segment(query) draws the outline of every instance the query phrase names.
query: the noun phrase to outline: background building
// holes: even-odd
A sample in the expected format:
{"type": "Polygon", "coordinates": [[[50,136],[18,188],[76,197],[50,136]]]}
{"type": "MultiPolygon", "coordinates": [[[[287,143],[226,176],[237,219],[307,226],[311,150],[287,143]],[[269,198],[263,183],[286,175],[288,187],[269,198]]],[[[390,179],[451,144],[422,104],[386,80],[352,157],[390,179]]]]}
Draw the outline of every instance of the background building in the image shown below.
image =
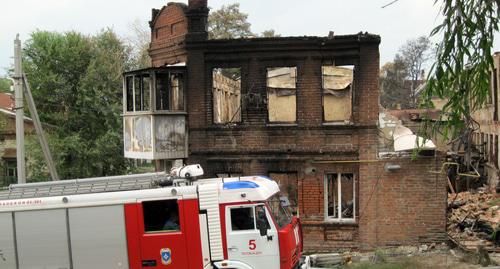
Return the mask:
{"type": "MultiPolygon", "coordinates": [[[[17,170],[16,147],[16,127],[14,96],[6,93],[0,93],[0,153],[1,157],[0,162],[0,187],[4,187],[17,182],[17,170]]],[[[31,134],[35,132],[33,121],[29,117],[24,117],[24,129],[26,133],[31,134]]]]}

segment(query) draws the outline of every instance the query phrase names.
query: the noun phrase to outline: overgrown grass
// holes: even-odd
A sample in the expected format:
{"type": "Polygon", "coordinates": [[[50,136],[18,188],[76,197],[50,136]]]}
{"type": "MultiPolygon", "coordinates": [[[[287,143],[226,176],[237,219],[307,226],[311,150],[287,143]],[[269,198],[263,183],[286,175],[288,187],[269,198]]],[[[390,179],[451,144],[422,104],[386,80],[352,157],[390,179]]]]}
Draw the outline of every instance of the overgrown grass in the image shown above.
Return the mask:
{"type": "Polygon", "coordinates": [[[500,206],[500,198],[496,198],[496,199],[489,201],[488,204],[490,206],[500,206]]]}
{"type": "Polygon", "coordinates": [[[402,257],[397,260],[392,259],[388,256],[386,251],[382,249],[377,249],[374,253],[373,262],[367,262],[355,263],[341,267],[343,269],[422,269],[426,267],[423,266],[413,259],[409,257],[402,257]]]}
{"type": "Polygon", "coordinates": [[[381,262],[377,263],[367,262],[356,263],[351,265],[346,265],[341,268],[344,269],[421,269],[425,268],[420,264],[416,262],[409,259],[404,259],[406,260],[395,262],[381,262]]]}
{"type": "Polygon", "coordinates": [[[360,263],[350,266],[344,266],[343,269],[413,269],[422,268],[409,261],[407,262],[383,263],[376,263],[378,264],[368,262],[360,263]]]}

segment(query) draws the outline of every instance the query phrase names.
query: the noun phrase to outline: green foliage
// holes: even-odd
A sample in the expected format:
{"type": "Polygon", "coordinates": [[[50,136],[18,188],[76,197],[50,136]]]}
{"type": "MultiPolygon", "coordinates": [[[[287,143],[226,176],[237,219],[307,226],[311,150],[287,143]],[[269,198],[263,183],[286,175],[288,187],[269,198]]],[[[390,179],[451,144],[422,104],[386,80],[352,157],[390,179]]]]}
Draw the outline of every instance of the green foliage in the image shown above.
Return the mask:
{"type": "Polygon", "coordinates": [[[404,262],[374,263],[376,264],[372,263],[364,262],[366,263],[361,263],[351,266],[345,266],[341,268],[347,269],[349,268],[356,269],[415,269],[426,268],[416,265],[416,264],[409,261],[404,261],[404,262]]]}
{"type": "Polygon", "coordinates": [[[380,83],[382,91],[380,99],[381,104],[384,108],[389,109],[397,109],[399,104],[401,109],[405,109],[410,106],[409,101],[409,89],[406,87],[405,82],[409,74],[407,66],[404,60],[400,54],[396,54],[393,62],[388,62],[381,68],[380,83]]]}
{"type": "MultiPolygon", "coordinates": [[[[61,33],[41,31],[37,31],[31,34],[31,38],[25,45],[23,63],[42,122],[51,125],[49,138],[49,142],[59,174],[62,179],[100,176],[123,174],[127,169],[127,163],[122,152],[122,123],[120,114],[122,109],[122,82],[121,75],[128,60],[127,49],[112,30],[107,29],[93,36],[87,36],[74,32],[61,33]]],[[[29,172],[34,180],[44,180],[47,176],[47,170],[44,163],[43,155],[34,138],[28,144],[27,154],[32,157],[28,165],[29,172]]]]}
{"type": "Polygon", "coordinates": [[[130,56],[130,58],[126,70],[132,70],[141,69],[151,67],[151,59],[148,52],[151,35],[150,29],[147,23],[137,19],[128,25],[130,35],[125,38],[127,45],[127,50],[130,56]]]}
{"type": "Polygon", "coordinates": [[[400,47],[399,51],[392,62],[387,63],[382,67],[380,80],[382,89],[381,104],[388,109],[396,109],[399,105],[401,109],[416,108],[418,104],[418,95],[417,90],[423,79],[422,73],[424,72],[423,68],[430,55],[430,41],[426,36],[422,36],[415,39],[408,40],[404,45],[400,47]]]}
{"type": "Polygon", "coordinates": [[[493,66],[492,51],[494,35],[498,30],[500,11],[500,0],[444,0],[441,9],[444,18],[443,22],[432,31],[432,35],[443,34],[443,39],[437,48],[437,58],[430,75],[430,79],[423,98],[423,106],[432,107],[431,98],[437,97],[447,100],[447,104],[443,107],[443,116],[447,119],[433,124],[427,121],[424,132],[436,132],[440,127],[434,124],[444,124],[443,133],[445,137],[456,137],[464,129],[473,128],[474,124],[471,114],[483,106],[489,96],[489,85],[490,71],[493,66]]]}
{"type": "Polygon", "coordinates": [[[271,30],[267,30],[263,32],[262,32],[260,36],[263,37],[267,38],[276,37],[280,37],[281,35],[276,33],[274,29],[269,29],[271,30]]]}
{"type": "Polygon", "coordinates": [[[248,14],[241,12],[239,3],[233,3],[235,4],[225,5],[220,9],[210,13],[208,20],[209,38],[212,39],[224,39],[239,38],[246,37],[254,35],[250,30],[251,24],[247,21],[248,17],[248,14]]]}
{"type": "Polygon", "coordinates": [[[491,206],[500,206],[500,198],[495,198],[497,199],[494,199],[488,202],[488,205],[491,206]]]}
{"type": "Polygon", "coordinates": [[[11,92],[10,88],[12,84],[11,80],[10,80],[6,78],[1,78],[0,76],[0,92],[5,93],[9,93],[11,92]]]}

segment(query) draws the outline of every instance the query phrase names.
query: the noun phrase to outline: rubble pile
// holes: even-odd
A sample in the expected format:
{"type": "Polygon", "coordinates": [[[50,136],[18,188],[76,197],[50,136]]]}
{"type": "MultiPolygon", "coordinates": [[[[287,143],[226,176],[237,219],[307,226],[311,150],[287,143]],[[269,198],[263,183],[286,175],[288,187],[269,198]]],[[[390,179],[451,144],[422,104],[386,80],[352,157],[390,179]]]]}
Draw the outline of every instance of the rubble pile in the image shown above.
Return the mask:
{"type": "Polygon", "coordinates": [[[448,199],[448,233],[453,241],[463,247],[470,250],[476,250],[479,246],[489,251],[500,251],[500,196],[492,193],[488,193],[484,191],[478,191],[477,193],[463,192],[456,194],[449,194],[448,199]]]}

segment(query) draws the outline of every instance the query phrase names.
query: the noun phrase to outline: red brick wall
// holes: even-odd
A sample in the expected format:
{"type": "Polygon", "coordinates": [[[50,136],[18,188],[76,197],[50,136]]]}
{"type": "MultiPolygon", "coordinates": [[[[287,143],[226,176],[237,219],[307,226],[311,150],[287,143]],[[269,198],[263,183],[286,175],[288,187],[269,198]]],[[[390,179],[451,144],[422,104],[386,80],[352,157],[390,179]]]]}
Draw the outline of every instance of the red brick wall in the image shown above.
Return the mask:
{"type": "Polygon", "coordinates": [[[438,158],[426,157],[414,161],[407,159],[381,160],[371,163],[349,164],[311,164],[315,169],[315,173],[309,174],[302,173],[299,177],[299,206],[300,216],[304,226],[305,248],[309,251],[341,251],[349,249],[372,249],[378,247],[401,245],[408,245],[435,242],[443,242],[446,238],[446,182],[443,176],[432,172],[440,169],[438,158]],[[355,173],[357,177],[357,219],[356,223],[342,224],[331,222],[324,222],[324,178],[326,173],[338,173],[355,173]],[[385,172],[384,167],[385,163],[400,164],[401,170],[394,172],[385,172]]]}
{"type": "Polygon", "coordinates": [[[360,204],[366,206],[363,211],[360,222],[360,245],[364,248],[372,248],[376,246],[385,245],[417,244],[421,243],[438,242],[446,240],[446,181],[443,175],[431,173],[440,169],[439,158],[423,158],[413,161],[409,159],[392,160],[387,163],[400,164],[401,170],[394,172],[385,172],[383,168],[384,162],[369,165],[364,168],[360,168],[360,174],[367,173],[360,185],[364,189],[359,191],[369,195],[361,195],[360,204]]]}
{"type": "Polygon", "coordinates": [[[181,4],[175,3],[169,3],[169,5],[162,8],[156,18],[153,18],[152,25],[151,40],[149,53],[152,60],[153,66],[157,67],[169,64],[173,64],[179,62],[186,62],[185,37],[188,31],[188,21],[185,14],[187,7],[181,4]]]}

